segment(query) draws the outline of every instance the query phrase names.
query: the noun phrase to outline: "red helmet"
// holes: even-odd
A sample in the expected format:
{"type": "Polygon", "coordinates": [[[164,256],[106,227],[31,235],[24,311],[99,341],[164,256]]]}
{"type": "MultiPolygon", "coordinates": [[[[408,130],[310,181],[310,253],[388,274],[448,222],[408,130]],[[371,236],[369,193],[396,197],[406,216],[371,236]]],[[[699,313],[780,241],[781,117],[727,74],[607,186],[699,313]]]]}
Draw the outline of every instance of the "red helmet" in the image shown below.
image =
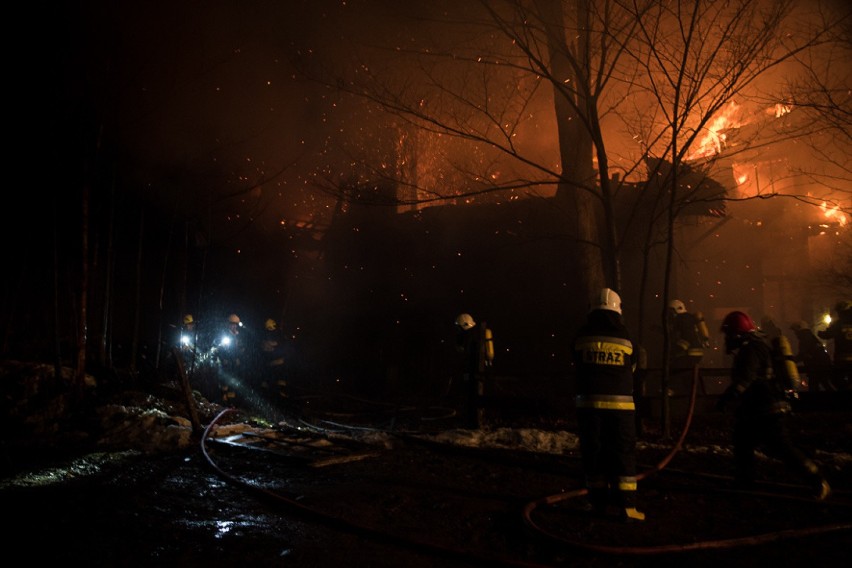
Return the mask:
{"type": "Polygon", "coordinates": [[[739,311],[733,311],[727,315],[724,319],[720,330],[727,335],[732,336],[738,336],[755,331],[756,326],[752,319],[746,313],[739,311]]]}

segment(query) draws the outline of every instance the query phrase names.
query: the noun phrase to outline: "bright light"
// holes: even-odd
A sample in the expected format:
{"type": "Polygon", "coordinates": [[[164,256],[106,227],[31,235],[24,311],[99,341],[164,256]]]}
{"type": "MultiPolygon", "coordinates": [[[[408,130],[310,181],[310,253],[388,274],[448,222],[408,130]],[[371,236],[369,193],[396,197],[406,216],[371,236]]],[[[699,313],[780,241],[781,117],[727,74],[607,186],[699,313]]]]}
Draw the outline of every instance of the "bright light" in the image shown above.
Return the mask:
{"type": "Polygon", "coordinates": [[[832,320],[831,315],[827,313],[823,316],[822,320],[825,325],[830,325],[830,324],[832,320]]]}

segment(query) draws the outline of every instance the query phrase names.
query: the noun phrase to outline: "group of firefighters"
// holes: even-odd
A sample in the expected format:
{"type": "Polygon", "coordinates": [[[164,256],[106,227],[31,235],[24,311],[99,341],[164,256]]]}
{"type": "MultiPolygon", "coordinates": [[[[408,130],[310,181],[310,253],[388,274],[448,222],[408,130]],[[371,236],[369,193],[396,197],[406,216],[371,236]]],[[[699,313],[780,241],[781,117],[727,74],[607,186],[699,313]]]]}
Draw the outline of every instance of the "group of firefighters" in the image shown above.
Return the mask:
{"type": "MultiPolygon", "coordinates": [[[[764,447],[803,477],[812,489],[814,498],[823,500],[832,490],[817,463],[794,444],[786,422],[792,408],[790,398],[799,386],[799,365],[807,375],[809,390],[849,390],[852,377],[852,302],[843,301],[836,304],[833,318],[826,329],[814,332],[806,322],[794,322],[790,327],[798,339],[798,354],[794,354],[781,330],[767,331],[758,327],[747,313],[733,310],[724,319],[721,326],[726,353],[733,356],[729,386],[718,399],[716,410],[736,405],[733,439],[737,487],[747,490],[755,485],[755,451],[764,447]],[[822,340],[834,340],[833,362],[822,340]]],[[[636,371],[644,365],[643,348],[634,344],[622,317],[621,298],[615,291],[605,287],[591,300],[586,320],[579,328],[572,345],[576,385],[575,405],[589,511],[599,515],[617,515],[626,522],[644,521],[645,516],[636,506],[637,470],[636,371]]],[[[230,314],[224,326],[212,326],[202,334],[191,314],[186,314],[181,331],[180,348],[190,367],[209,357],[217,362],[221,402],[230,403],[243,392],[258,392],[267,400],[277,396],[286,398],[285,344],[275,319],[268,318],[261,332],[246,329],[237,314],[230,314]]],[[[456,348],[460,356],[466,403],[463,416],[468,428],[482,427],[483,382],[494,359],[494,342],[491,330],[484,322],[478,324],[469,313],[461,313],[455,320],[457,331],[456,348]]],[[[675,299],[668,306],[666,320],[670,367],[674,376],[685,370],[697,371],[711,339],[701,312],[690,313],[683,302],[675,299]]]]}
{"type": "MultiPolygon", "coordinates": [[[[763,447],[802,477],[816,500],[826,499],[832,490],[819,465],[793,441],[788,424],[795,389],[799,388],[799,364],[808,376],[810,390],[849,390],[852,379],[852,302],[842,301],[834,307],[834,317],[826,329],[814,333],[804,321],[791,324],[799,343],[798,354],[793,354],[789,343],[781,331],[762,331],[744,311],[732,311],[724,318],[720,330],[724,336],[725,352],[733,357],[729,385],[718,399],[716,410],[722,412],[729,406],[736,406],[733,439],[736,488],[747,491],[754,488],[756,451],[763,447]],[[827,360],[827,350],[821,340],[834,340],[834,360],[827,360]]],[[[622,318],[621,297],[613,290],[604,287],[590,302],[587,318],[575,335],[573,346],[576,387],[575,403],[588,510],[598,516],[616,515],[626,522],[645,521],[645,515],[636,506],[637,479],[635,373],[644,360],[642,347],[634,344],[622,318]]],[[[455,319],[458,332],[456,346],[461,356],[468,397],[466,420],[472,428],[480,425],[476,400],[482,396],[482,375],[493,362],[493,338],[485,324],[478,326],[466,312],[455,319]]],[[[711,338],[702,314],[690,314],[681,300],[674,300],[668,306],[666,319],[670,369],[697,371],[711,338]]]]}
{"type": "MultiPolygon", "coordinates": [[[[825,329],[815,331],[809,323],[804,320],[793,322],[789,327],[797,341],[797,350],[794,354],[789,341],[780,328],[768,317],[764,317],[756,328],[768,342],[776,344],[790,363],[808,379],[800,385],[811,392],[822,391],[838,391],[852,388],[852,320],[852,301],[840,301],[833,308],[833,317],[825,329]],[[826,341],[834,341],[834,357],[829,352],[826,341]]],[[[668,317],[671,370],[676,378],[681,371],[690,370],[701,363],[705,350],[710,345],[710,337],[702,312],[689,313],[681,300],[674,300],[669,304],[668,317]]]]}
{"type": "Polygon", "coordinates": [[[224,403],[234,403],[238,399],[274,400],[286,396],[286,378],[284,372],[284,365],[286,353],[286,343],[276,320],[272,318],[267,319],[262,330],[247,328],[237,314],[231,313],[223,323],[215,322],[211,325],[200,325],[191,314],[184,314],[179,336],[180,353],[184,360],[185,367],[191,371],[199,367],[212,368],[216,371],[211,392],[204,393],[224,403]]]}

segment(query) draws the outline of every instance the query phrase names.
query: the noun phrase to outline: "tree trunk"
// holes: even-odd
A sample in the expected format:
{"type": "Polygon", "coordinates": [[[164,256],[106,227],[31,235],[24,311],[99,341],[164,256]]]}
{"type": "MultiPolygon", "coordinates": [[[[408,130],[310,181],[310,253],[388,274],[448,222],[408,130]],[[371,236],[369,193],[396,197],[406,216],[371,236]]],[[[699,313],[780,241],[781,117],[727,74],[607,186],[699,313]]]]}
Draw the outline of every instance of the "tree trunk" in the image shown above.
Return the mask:
{"type": "Polygon", "coordinates": [[[145,218],[144,213],[144,209],[140,209],[139,233],[138,240],[136,271],[136,292],[134,304],[133,332],[130,359],[130,369],[131,373],[135,374],[137,370],[137,362],[139,346],[139,336],[141,305],[142,272],[144,229],[144,224],[145,218]]]}
{"type": "Polygon", "coordinates": [[[114,267],[114,228],[115,206],[115,185],[113,181],[110,193],[109,218],[106,236],[107,240],[104,267],[104,286],[101,334],[99,341],[99,361],[102,368],[112,369],[111,344],[109,337],[112,331],[111,321],[112,317],[112,279],[114,267]]]}
{"type": "Polygon", "coordinates": [[[61,379],[62,375],[62,361],[61,346],[59,296],[59,279],[58,222],[56,196],[52,204],[53,220],[53,297],[53,331],[54,353],[54,375],[57,379],[61,379]]]}
{"type": "Polygon", "coordinates": [[[88,254],[89,208],[90,188],[88,183],[84,183],[82,190],[81,203],[81,255],[79,301],[79,313],[76,352],[76,362],[74,378],[74,395],[77,402],[83,399],[85,384],[86,353],[87,347],[87,307],[89,268],[88,254]]]}
{"type": "MultiPolygon", "coordinates": [[[[587,298],[605,283],[596,211],[595,174],[592,159],[592,140],[586,125],[588,116],[580,116],[578,110],[587,108],[585,99],[580,91],[561,87],[561,85],[576,85],[586,77],[577,77],[570,64],[568,55],[570,48],[566,38],[561,0],[537,0],[537,5],[546,28],[551,70],[554,80],[554,100],[562,173],[557,189],[557,197],[571,204],[575,213],[577,249],[577,270],[587,298]]],[[[586,62],[587,53],[583,43],[587,38],[581,35],[576,42],[574,60],[586,62]]],[[[577,22],[585,22],[590,8],[585,0],[579,0],[576,16],[577,22]]],[[[577,25],[578,30],[586,26],[577,25]]]]}

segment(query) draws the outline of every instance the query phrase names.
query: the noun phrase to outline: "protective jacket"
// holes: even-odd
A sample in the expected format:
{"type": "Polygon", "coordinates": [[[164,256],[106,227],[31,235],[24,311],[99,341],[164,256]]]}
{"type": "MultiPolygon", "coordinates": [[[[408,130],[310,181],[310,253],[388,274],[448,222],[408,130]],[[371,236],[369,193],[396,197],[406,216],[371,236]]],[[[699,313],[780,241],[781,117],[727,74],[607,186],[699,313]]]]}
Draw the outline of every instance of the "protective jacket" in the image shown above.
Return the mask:
{"type": "Polygon", "coordinates": [[[794,330],[798,341],[798,352],[796,356],[796,360],[801,362],[807,371],[814,368],[826,368],[831,366],[831,357],[825,346],[817,337],[811,329],[805,328],[794,330]]]}
{"type": "Polygon", "coordinates": [[[574,342],[574,361],[577,369],[576,402],[577,408],[595,408],[617,410],[634,410],[633,387],[633,371],[635,364],[635,357],[633,344],[626,326],[621,322],[621,316],[610,310],[595,310],[589,313],[586,323],[578,332],[574,342]]]}
{"type": "Polygon", "coordinates": [[[635,358],[633,343],[619,313],[608,309],[595,309],[588,314],[586,323],[579,329],[573,344],[574,361],[576,368],[576,402],[579,437],[585,481],[592,507],[600,511],[605,510],[611,498],[627,518],[645,518],[635,507],[634,498],[637,488],[635,447],[636,436],[633,369],[635,358]]]}
{"type": "Polygon", "coordinates": [[[707,327],[700,325],[704,320],[691,313],[685,312],[672,315],[670,323],[671,357],[675,359],[686,357],[700,360],[704,354],[704,350],[709,344],[709,338],[701,330],[707,327]]]}
{"type": "Polygon", "coordinates": [[[757,333],[748,333],[735,353],[731,373],[731,383],[721,397],[722,403],[734,400],[741,400],[740,412],[750,414],[769,414],[790,412],[792,408],[787,396],[786,387],[778,378],[773,366],[773,355],[770,347],[757,333]]]}
{"type": "Polygon", "coordinates": [[[820,331],[818,333],[819,338],[827,340],[834,340],[834,361],[835,365],[845,367],[852,366],[852,311],[848,310],[838,313],[838,318],[830,324],[826,330],[820,331]]]}
{"type": "Polygon", "coordinates": [[[753,330],[742,337],[735,353],[731,373],[731,384],[720,398],[717,408],[721,408],[727,400],[738,399],[742,402],[737,409],[733,440],[736,469],[736,483],[741,487],[747,489],[753,485],[755,478],[755,454],[758,447],[764,446],[767,451],[799,472],[812,485],[816,498],[823,499],[831,490],[822,475],[818,465],[793,443],[787,422],[792,409],[785,392],[785,386],[775,373],[771,347],[753,330]]]}

